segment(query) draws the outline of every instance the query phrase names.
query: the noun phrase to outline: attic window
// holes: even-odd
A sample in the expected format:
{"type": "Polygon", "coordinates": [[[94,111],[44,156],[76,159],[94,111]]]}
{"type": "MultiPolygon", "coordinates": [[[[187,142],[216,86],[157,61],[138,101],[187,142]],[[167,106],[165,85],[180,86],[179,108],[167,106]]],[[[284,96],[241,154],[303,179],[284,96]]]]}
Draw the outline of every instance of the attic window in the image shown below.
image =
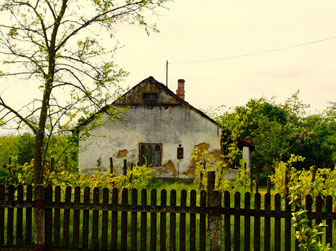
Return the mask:
{"type": "Polygon", "coordinates": [[[158,100],[158,93],[144,93],[143,96],[143,101],[148,102],[157,102],[158,100]]]}

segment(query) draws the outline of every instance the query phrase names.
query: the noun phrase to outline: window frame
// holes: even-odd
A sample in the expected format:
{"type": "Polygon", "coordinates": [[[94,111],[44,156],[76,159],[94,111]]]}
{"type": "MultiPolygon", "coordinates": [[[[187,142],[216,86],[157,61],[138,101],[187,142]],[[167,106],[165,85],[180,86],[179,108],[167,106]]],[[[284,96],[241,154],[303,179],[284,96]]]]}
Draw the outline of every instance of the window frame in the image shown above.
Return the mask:
{"type": "MultiPolygon", "coordinates": [[[[142,165],[146,163],[142,163],[142,146],[151,146],[152,148],[152,158],[154,163],[148,164],[148,155],[147,156],[145,155],[147,159],[147,165],[150,166],[162,166],[163,149],[162,144],[163,143],[142,143],[142,142],[138,144],[139,156],[139,165],[142,165]],[[155,149],[158,145],[160,148],[160,162],[159,164],[155,164],[155,149]]],[[[146,152],[148,153],[148,151],[146,152]]]]}
{"type": "Polygon", "coordinates": [[[148,103],[156,103],[158,102],[159,94],[157,92],[154,92],[150,93],[143,93],[143,97],[142,98],[143,102],[148,103]],[[147,96],[147,98],[144,97],[147,96]]]}

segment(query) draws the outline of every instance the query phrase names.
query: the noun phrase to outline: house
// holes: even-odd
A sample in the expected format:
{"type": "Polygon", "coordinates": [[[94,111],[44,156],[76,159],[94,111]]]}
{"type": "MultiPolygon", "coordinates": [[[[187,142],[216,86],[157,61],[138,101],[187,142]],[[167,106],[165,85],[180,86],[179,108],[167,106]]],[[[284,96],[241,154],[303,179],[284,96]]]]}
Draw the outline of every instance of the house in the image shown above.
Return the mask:
{"type": "MultiPolygon", "coordinates": [[[[192,158],[192,152],[196,147],[209,152],[220,158],[221,154],[221,128],[214,120],[185,101],[185,82],[182,78],[178,80],[178,88],[176,94],[152,77],[146,78],[110,105],[122,108],[129,107],[121,118],[109,121],[106,112],[108,106],[99,111],[103,119],[107,121],[104,125],[93,130],[87,139],[79,142],[79,166],[83,173],[93,173],[98,170],[109,171],[113,160],[113,172],[118,175],[123,173],[124,158],[129,164],[148,164],[153,171],[153,176],[163,178],[190,178],[195,172],[195,162],[192,158]]],[[[79,133],[92,122],[88,119],[82,126],[79,133]]]]}

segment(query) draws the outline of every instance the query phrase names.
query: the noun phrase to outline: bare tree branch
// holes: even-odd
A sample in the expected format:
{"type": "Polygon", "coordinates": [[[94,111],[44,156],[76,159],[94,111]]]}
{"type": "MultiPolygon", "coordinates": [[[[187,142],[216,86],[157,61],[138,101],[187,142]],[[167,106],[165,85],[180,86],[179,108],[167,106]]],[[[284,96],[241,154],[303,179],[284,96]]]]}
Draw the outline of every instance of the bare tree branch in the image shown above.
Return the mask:
{"type": "Polygon", "coordinates": [[[16,111],[16,110],[5,104],[5,103],[1,96],[0,99],[0,105],[7,109],[8,110],[12,113],[14,114],[21,120],[29,127],[30,127],[33,132],[35,133],[37,130],[29,121],[16,111]]]}

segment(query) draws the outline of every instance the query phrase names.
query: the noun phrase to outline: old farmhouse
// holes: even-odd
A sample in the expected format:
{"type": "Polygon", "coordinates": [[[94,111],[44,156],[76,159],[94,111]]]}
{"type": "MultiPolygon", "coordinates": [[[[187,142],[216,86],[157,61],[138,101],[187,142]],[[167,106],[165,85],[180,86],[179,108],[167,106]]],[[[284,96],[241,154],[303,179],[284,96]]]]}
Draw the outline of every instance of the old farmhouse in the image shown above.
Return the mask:
{"type": "MultiPolygon", "coordinates": [[[[183,79],[178,80],[178,88],[176,94],[151,76],[139,83],[110,105],[117,107],[129,107],[121,118],[107,121],[106,107],[99,111],[107,122],[102,126],[94,129],[86,140],[80,141],[79,162],[80,169],[85,173],[93,173],[97,171],[109,171],[113,160],[113,173],[122,175],[124,159],[127,159],[128,164],[148,164],[153,170],[153,176],[164,178],[191,178],[195,170],[195,163],[192,159],[192,152],[197,147],[202,150],[207,150],[219,158],[221,154],[221,129],[215,121],[185,101],[185,83],[183,79]]],[[[249,160],[249,147],[244,147],[245,155],[249,160]]],[[[91,124],[90,119],[82,125],[82,129],[91,124]]]]}

